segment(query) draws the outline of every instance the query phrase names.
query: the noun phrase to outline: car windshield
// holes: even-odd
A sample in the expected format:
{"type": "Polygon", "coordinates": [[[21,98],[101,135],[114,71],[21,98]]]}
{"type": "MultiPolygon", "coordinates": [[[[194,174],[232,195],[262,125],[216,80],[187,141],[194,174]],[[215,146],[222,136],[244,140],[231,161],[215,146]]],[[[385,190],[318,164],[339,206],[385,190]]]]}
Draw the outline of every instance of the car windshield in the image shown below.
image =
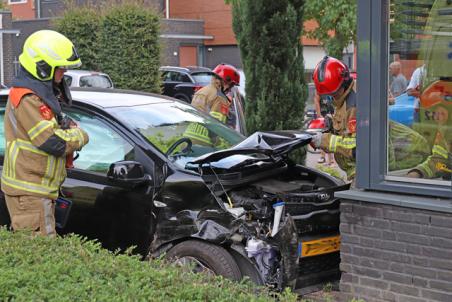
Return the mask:
{"type": "Polygon", "coordinates": [[[191,75],[195,81],[195,83],[200,83],[207,84],[211,82],[212,74],[211,72],[198,72],[194,73],[191,73],[191,75]]]}
{"type": "Polygon", "coordinates": [[[126,107],[116,107],[108,109],[109,112],[125,123],[129,125],[143,136],[159,150],[165,155],[172,146],[176,146],[178,141],[182,143],[167,157],[172,161],[176,163],[179,167],[184,168],[186,163],[202,155],[231,147],[245,139],[242,135],[219,122],[215,119],[200,112],[189,105],[178,102],[163,102],[158,103],[126,107]],[[193,144],[189,149],[187,140],[193,144]]]}
{"type": "Polygon", "coordinates": [[[106,88],[110,88],[114,87],[111,81],[107,76],[101,75],[90,75],[86,76],[82,76],[80,79],[80,87],[87,87],[106,88]]]}

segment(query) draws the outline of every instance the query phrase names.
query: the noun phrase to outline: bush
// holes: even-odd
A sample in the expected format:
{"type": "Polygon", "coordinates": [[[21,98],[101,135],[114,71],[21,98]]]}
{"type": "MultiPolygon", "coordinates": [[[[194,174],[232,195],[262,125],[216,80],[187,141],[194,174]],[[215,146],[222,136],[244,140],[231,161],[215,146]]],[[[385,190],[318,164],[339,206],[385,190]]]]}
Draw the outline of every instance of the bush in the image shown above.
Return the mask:
{"type": "Polygon", "coordinates": [[[258,290],[248,282],[237,283],[218,277],[210,277],[204,274],[194,274],[185,269],[166,265],[160,260],[148,262],[140,261],[138,257],[112,253],[100,247],[98,243],[86,240],[74,235],[63,238],[53,238],[39,237],[31,239],[28,233],[19,232],[15,234],[0,228],[0,301],[7,301],[123,301],[211,301],[272,301],[276,298],[282,301],[296,301],[296,295],[286,292],[278,297],[272,296],[264,290],[258,290]]]}
{"type": "Polygon", "coordinates": [[[157,13],[151,8],[140,5],[140,1],[124,0],[116,4],[102,5],[98,7],[92,6],[79,7],[72,5],[67,8],[62,18],[56,20],[53,25],[56,30],[62,33],[72,40],[76,46],[83,63],[82,69],[101,71],[110,75],[116,88],[128,89],[160,93],[161,82],[159,70],[160,64],[160,42],[159,38],[160,20],[157,13]]]}
{"type": "Polygon", "coordinates": [[[133,3],[127,4],[127,3],[112,7],[107,11],[103,21],[102,30],[100,36],[100,60],[102,63],[103,71],[109,74],[117,87],[138,90],[160,93],[160,75],[159,71],[160,61],[160,49],[159,32],[160,20],[156,13],[151,9],[133,3]]]}
{"type": "Polygon", "coordinates": [[[63,34],[73,42],[82,60],[83,69],[100,71],[102,66],[99,60],[99,35],[102,20],[99,16],[99,12],[93,8],[83,7],[75,7],[75,6],[65,11],[64,17],[54,19],[53,27],[59,32],[63,34]]]}

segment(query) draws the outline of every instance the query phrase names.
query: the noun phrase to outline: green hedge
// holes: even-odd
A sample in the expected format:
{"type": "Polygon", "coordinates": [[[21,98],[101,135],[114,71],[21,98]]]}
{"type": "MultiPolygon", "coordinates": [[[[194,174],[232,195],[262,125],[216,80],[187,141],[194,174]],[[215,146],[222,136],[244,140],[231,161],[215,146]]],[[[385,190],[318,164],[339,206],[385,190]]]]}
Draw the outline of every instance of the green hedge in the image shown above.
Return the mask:
{"type": "Polygon", "coordinates": [[[160,63],[160,19],[157,13],[150,7],[144,6],[137,1],[124,0],[117,3],[98,7],[90,6],[79,7],[75,6],[69,6],[62,17],[54,21],[53,27],[73,41],[77,48],[82,60],[82,69],[101,71],[110,75],[116,88],[128,89],[161,93],[161,80],[159,71],[160,63]]]}
{"type": "Polygon", "coordinates": [[[98,243],[87,241],[75,235],[54,239],[42,237],[33,238],[27,233],[12,233],[0,228],[0,301],[166,301],[273,301],[277,298],[281,301],[296,301],[296,295],[287,292],[279,297],[272,296],[263,290],[259,290],[247,282],[237,283],[218,277],[213,278],[203,274],[194,274],[181,268],[165,264],[159,260],[148,262],[140,261],[138,257],[112,253],[100,247],[98,243]]]}
{"type": "Polygon", "coordinates": [[[63,17],[54,19],[54,25],[55,29],[68,37],[76,46],[78,52],[82,60],[82,68],[84,69],[97,71],[101,70],[101,65],[99,61],[99,46],[98,37],[101,27],[101,18],[99,18],[99,12],[96,12],[93,8],[83,7],[72,7],[70,10],[66,11],[63,17]]]}

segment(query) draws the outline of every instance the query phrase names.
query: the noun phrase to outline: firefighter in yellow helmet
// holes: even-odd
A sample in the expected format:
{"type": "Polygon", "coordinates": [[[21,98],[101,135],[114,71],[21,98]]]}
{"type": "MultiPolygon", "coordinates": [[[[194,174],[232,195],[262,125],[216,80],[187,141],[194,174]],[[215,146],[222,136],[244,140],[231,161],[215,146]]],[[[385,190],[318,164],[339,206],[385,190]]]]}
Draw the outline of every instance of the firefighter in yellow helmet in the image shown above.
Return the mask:
{"type": "MultiPolygon", "coordinates": [[[[231,103],[226,94],[234,85],[238,85],[240,81],[240,76],[236,68],[231,65],[221,63],[212,70],[215,73],[210,84],[197,91],[194,96],[191,104],[197,109],[205,113],[210,115],[223,123],[226,123],[231,103]]],[[[183,136],[190,138],[195,143],[208,146],[221,144],[221,142],[214,142],[209,136],[209,130],[202,125],[197,123],[191,123],[187,128],[183,136]]]]}
{"type": "Polygon", "coordinates": [[[18,75],[13,81],[6,107],[4,126],[6,141],[5,156],[1,180],[1,188],[5,195],[6,204],[11,218],[11,225],[14,230],[28,229],[37,234],[55,236],[55,228],[54,205],[59,193],[60,186],[66,177],[66,156],[71,155],[76,150],[80,150],[88,141],[88,135],[73,122],[62,113],[61,103],[71,104],[72,98],[63,78],[66,68],[75,68],[81,66],[81,61],[72,42],[60,33],[48,30],[41,30],[30,35],[25,42],[23,51],[19,58],[21,67],[18,75]]]}

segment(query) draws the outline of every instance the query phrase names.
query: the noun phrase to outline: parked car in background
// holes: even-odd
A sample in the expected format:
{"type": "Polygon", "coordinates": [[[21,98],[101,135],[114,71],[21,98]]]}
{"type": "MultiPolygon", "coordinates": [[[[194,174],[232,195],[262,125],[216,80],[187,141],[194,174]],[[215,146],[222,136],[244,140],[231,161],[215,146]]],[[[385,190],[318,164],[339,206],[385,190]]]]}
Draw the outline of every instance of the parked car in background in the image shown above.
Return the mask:
{"type": "Polygon", "coordinates": [[[65,73],[64,78],[69,87],[82,87],[105,88],[114,88],[113,82],[109,76],[105,73],[92,71],[82,70],[67,70],[65,73]]]}
{"type": "MultiPolygon", "coordinates": [[[[189,265],[196,271],[205,271],[238,280],[247,275],[254,282],[280,290],[287,286],[304,287],[338,278],[340,274],[339,200],[333,193],[349,188],[343,182],[317,170],[294,164],[287,155],[292,151],[309,143],[312,137],[305,133],[289,131],[255,133],[247,138],[188,104],[161,95],[106,89],[77,89],[72,91],[73,103],[71,108],[63,107],[63,111],[89,133],[90,141],[80,153],[62,186],[63,197],[67,202],[63,209],[58,206],[62,202],[57,200],[57,212],[70,208],[67,223],[58,221],[60,234],[73,233],[99,240],[103,246],[112,250],[125,250],[131,246],[145,259],[165,254],[170,260],[189,265]],[[201,127],[210,133],[211,142],[193,140],[184,135],[194,125],[201,127]]],[[[9,223],[9,216],[0,191],[0,225],[9,223]]],[[[0,121],[3,121],[7,94],[0,94],[0,121]]],[[[3,166],[4,144],[0,150],[0,162],[3,166]]]]}
{"type": "Polygon", "coordinates": [[[183,67],[163,66],[160,68],[163,84],[163,89],[162,94],[179,99],[188,103],[191,103],[193,96],[196,91],[209,84],[214,73],[209,68],[193,66],[183,67]]]}

